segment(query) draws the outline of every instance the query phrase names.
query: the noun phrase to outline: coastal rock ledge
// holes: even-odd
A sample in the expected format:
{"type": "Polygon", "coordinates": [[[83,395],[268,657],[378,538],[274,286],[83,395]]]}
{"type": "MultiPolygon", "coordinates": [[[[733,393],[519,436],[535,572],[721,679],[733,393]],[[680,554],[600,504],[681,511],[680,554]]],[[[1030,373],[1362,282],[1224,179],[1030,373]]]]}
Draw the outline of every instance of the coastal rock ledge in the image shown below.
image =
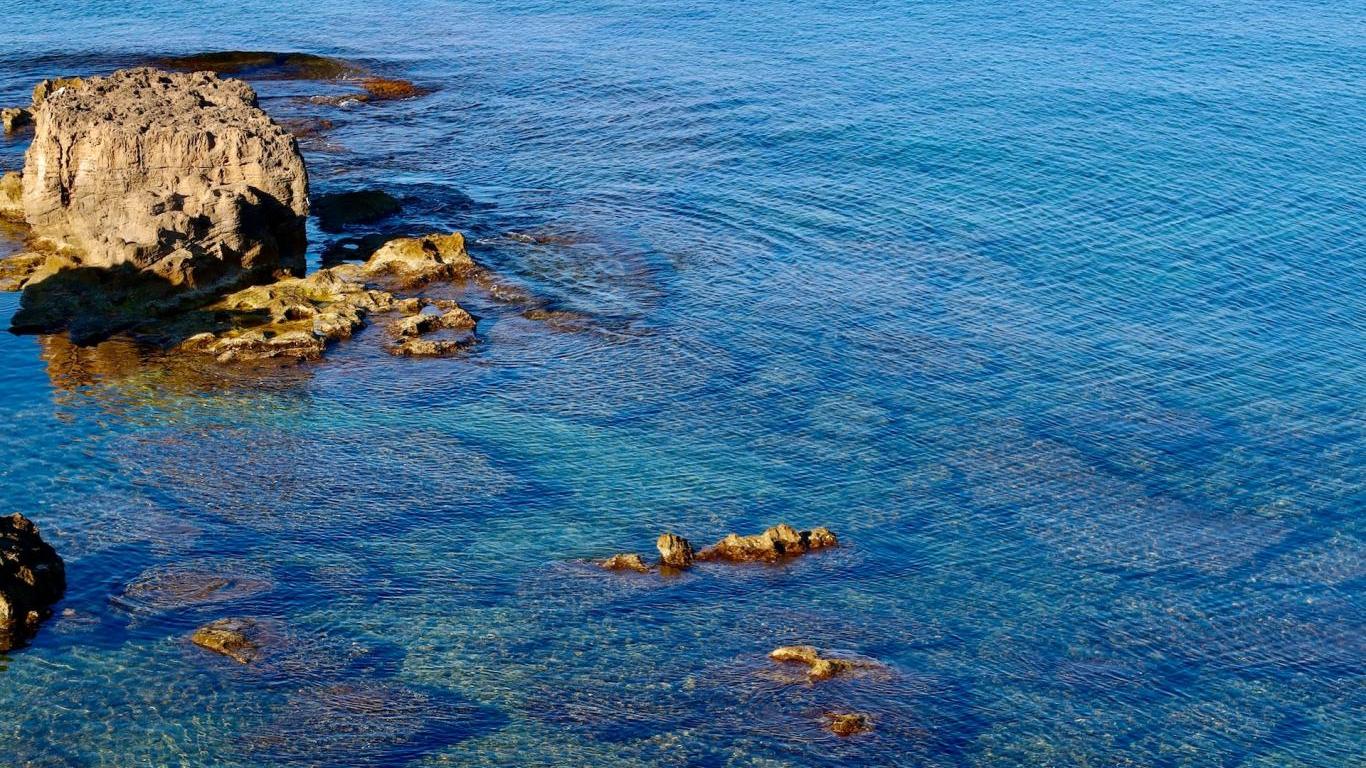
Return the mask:
{"type": "Polygon", "coordinates": [[[54,87],[35,89],[34,132],[22,176],[22,211],[34,237],[52,257],[28,282],[16,327],[25,330],[54,330],[63,325],[62,308],[74,313],[82,302],[70,295],[75,288],[133,283],[140,301],[213,295],[303,271],[308,190],[306,170],[294,137],[259,109],[255,92],[246,83],[205,72],[173,73],[138,67],[107,76],[67,80],[54,87]],[[41,285],[59,277],[61,286],[41,285]]]}
{"type": "Polygon", "coordinates": [[[0,653],[24,644],[36,631],[39,623],[50,614],[50,606],[63,596],[66,585],[64,564],[53,548],[43,541],[35,525],[20,513],[0,518],[0,653]]]}

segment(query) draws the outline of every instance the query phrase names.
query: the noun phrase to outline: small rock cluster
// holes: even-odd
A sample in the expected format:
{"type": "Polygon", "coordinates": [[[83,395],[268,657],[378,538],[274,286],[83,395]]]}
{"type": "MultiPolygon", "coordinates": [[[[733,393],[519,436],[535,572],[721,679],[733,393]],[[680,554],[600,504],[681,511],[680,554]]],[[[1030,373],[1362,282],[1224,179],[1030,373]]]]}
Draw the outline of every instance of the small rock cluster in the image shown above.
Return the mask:
{"type": "Polygon", "coordinates": [[[51,605],[63,596],[66,586],[64,563],[51,546],[43,541],[35,525],[23,515],[17,513],[0,518],[0,652],[8,651],[25,643],[36,632],[41,621],[51,615],[51,605]]]}
{"type": "MultiPolygon", "coordinates": [[[[743,536],[733,533],[697,553],[687,539],[669,532],[660,535],[656,543],[661,566],[679,570],[692,567],[695,563],[708,561],[738,563],[764,562],[771,563],[808,553],[818,549],[839,546],[836,536],[826,528],[818,527],[810,530],[798,531],[784,522],[759,534],[743,536]]],[[[602,567],[612,570],[643,570],[631,564],[644,562],[637,554],[619,554],[599,563],[602,567]]]]}

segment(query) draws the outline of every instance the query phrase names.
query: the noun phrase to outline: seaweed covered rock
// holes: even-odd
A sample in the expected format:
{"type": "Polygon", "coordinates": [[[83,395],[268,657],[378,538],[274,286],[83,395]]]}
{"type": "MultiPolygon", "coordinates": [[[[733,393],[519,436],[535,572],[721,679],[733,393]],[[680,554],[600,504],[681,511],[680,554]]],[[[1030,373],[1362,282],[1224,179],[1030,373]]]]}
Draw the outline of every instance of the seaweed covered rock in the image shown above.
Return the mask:
{"type": "Polygon", "coordinates": [[[692,566],[695,560],[694,551],[689,540],[671,533],[667,532],[660,535],[655,543],[659,552],[662,564],[673,568],[682,569],[692,566]]]}
{"type": "Polygon", "coordinates": [[[135,302],[110,301],[110,311],[179,307],[187,297],[209,296],[303,270],[308,197],[306,171],[294,137],[258,108],[256,95],[246,83],[206,73],[178,74],[144,68],[118,71],[108,76],[41,84],[35,91],[35,127],[22,178],[24,215],[35,237],[55,243],[68,261],[65,268],[30,280],[15,327],[24,330],[48,330],[76,313],[92,311],[91,292],[120,293],[126,286],[135,294],[135,302]],[[36,285],[56,279],[59,284],[35,292],[36,285]]]}
{"type": "Polygon", "coordinates": [[[760,534],[744,536],[732,533],[714,545],[704,549],[697,556],[698,560],[709,561],[752,562],[772,562],[781,558],[799,555],[818,549],[837,546],[837,538],[827,528],[819,527],[806,531],[798,531],[785,523],[772,527],[760,534]]]}
{"type": "Polygon", "coordinates": [[[156,58],[153,62],[158,67],[187,72],[209,71],[222,75],[231,75],[267,80],[330,80],[356,76],[364,71],[358,66],[339,59],[301,52],[239,51],[214,51],[156,58]]]}
{"type": "Polygon", "coordinates": [[[35,525],[20,513],[0,518],[0,652],[7,651],[22,644],[35,633],[40,622],[51,614],[50,606],[63,596],[66,585],[64,563],[51,546],[43,541],[35,525]]]}
{"type": "Polygon", "coordinates": [[[228,657],[242,664],[249,664],[257,658],[261,651],[261,647],[258,637],[260,633],[259,626],[255,620],[247,618],[227,618],[214,621],[197,629],[191,636],[191,642],[197,646],[228,657]]]}

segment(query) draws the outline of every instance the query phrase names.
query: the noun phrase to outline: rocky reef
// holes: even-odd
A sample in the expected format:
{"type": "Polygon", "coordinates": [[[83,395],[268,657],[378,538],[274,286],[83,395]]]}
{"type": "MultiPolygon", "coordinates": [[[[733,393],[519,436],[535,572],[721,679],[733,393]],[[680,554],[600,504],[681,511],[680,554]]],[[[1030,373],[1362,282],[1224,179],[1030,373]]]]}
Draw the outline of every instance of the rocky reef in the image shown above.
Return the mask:
{"type": "Polygon", "coordinates": [[[295,139],[259,109],[254,91],[246,83],[206,73],[179,74],[144,68],[117,71],[110,76],[45,82],[34,89],[34,135],[25,157],[21,196],[24,220],[49,256],[28,280],[14,326],[21,330],[57,330],[79,316],[85,322],[102,313],[105,325],[118,326],[125,316],[167,310],[232,289],[303,272],[308,191],[307,175],[295,139]]]}
{"type": "Polygon", "coordinates": [[[827,528],[820,527],[800,532],[785,523],[768,529],[760,534],[744,536],[733,533],[697,554],[697,559],[703,561],[754,562],[774,562],[780,559],[805,554],[814,550],[838,545],[838,540],[827,528]]]}
{"type": "Polygon", "coordinates": [[[689,540],[671,533],[667,532],[660,535],[656,542],[656,547],[660,555],[660,561],[663,565],[678,569],[691,567],[695,561],[695,555],[689,540]]]}
{"type": "Polygon", "coordinates": [[[824,714],[827,729],[838,736],[847,737],[872,731],[872,721],[867,715],[860,713],[828,712],[824,714]]]}
{"type": "Polygon", "coordinates": [[[50,606],[63,596],[66,586],[64,563],[52,547],[42,539],[35,525],[23,515],[17,513],[6,517],[0,517],[0,653],[24,644],[36,631],[41,621],[51,615],[50,606]]]}

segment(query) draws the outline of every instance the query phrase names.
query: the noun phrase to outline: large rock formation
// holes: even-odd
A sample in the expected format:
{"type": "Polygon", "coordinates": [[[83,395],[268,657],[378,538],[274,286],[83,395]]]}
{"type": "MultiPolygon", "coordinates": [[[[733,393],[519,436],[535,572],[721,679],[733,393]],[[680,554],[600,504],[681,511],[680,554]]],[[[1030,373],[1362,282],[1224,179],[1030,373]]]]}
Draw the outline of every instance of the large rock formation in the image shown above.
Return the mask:
{"type": "Polygon", "coordinates": [[[303,270],[308,190],[306,171],[294,137],[258,108],[256,95],[246,83],[203,72],[183,74],[145,68],[120,71],[108,76],[41,84],[35,91],[34,137],[26,156],[22,198],[24,215],[36,238],[48,241],[64,260],[30,279],[16,328],[39,330],[63,324],[64,316],[89,308],[89,302],[67,295],[100,286],[135,284],[139,289],[137,306],[156,305],[156,299],[205,297],[303,270]],[[67,285],[39,287],[60,276],[67,285]]]}
{"type": "Polygon", "coordinates": [[[36,527],[31,521],[17,513],[7,517],[0,517],[0,653],[24,643],[36,630],[40,621],[50,615],[50,606],[63,596],[66,585],[64,564],[52,547],[42,540],[36,527]]]}
{"type": "Polygon", "coordinates": [[[704,549],[697,554],[697,559],[704,561],[755,562],[772,562],[783,558],[804,554],[816,549],[838,546],[838,541],[834,534],[824,527],[819,527],[805,531],[798,531],[783,522],[759,534],[743,536],[732,533],[714,545],[704,549]]]}

